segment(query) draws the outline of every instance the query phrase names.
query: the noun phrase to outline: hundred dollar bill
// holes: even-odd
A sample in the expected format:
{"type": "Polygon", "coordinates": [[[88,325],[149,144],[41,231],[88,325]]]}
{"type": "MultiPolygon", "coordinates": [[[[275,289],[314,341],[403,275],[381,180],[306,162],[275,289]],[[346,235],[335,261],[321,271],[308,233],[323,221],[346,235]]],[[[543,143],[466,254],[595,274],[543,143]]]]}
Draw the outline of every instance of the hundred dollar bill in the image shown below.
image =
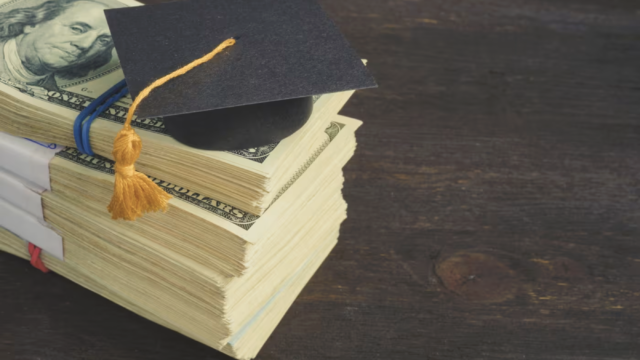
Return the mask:
{"type": "Polygon", "coordinates": [[[0,5],[0,76],[3,84],[21,91],[49,108],[64,107],[75,110],[82,110],[89,102],[124,78],[104,14],[105,9],[142,5],[137,2],[129,0],[81,0],[1,0],[0,5]]]}

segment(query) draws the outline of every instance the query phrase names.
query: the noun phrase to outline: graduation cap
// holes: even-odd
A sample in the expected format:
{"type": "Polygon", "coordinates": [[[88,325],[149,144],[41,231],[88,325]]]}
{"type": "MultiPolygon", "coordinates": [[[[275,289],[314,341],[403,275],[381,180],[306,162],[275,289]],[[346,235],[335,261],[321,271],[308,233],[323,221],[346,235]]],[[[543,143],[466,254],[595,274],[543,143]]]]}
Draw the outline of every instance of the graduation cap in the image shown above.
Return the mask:
{"type": "Polygon", "coordinates": [[[137,114],[138,118],[163,117],[167,133],[182,143],[201,149],[224,150],[248,148],[274,143],[294,133],[309,119],[313,106],[312,95],[375,87],[375,82],[357,55],[334,24],[314,0],[186,0],[155,5],[105,10],[106,16],[129,90],[134,98],[151,83],[201,57],[226,39],[234,38],[237,42],[211,60],[157,88],[138,105],[137,114]]]}

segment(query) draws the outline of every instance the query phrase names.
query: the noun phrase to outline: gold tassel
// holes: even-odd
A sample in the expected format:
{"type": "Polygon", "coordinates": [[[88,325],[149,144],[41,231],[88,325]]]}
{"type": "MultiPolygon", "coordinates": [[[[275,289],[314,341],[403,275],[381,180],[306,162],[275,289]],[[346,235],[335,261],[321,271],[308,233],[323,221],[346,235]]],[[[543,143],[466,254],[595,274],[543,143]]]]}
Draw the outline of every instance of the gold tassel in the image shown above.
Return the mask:
{"type": "Polygon", "coordinates": [[[167,203],[172,198],[145,175],[135,170],[135,161],[139,158],[142,148],[142,141],[131,126],[131,122],[136,109],[141,102],[152,90],[210,60],[224,49],[235,44],[235,39],[228,39],[215,48],[212,52],[180,69],[154,82],[146,88],[138,95],[129,109],[127,117],[122,130],[116,136],[112,154],[115,161],[115,180],[114,191],[111,202],[108,207],[113,219],[121,219],[132,221],[140,217],[147,212],[154,212],[160,210],[166,211],[168,207],[167,203]]]}

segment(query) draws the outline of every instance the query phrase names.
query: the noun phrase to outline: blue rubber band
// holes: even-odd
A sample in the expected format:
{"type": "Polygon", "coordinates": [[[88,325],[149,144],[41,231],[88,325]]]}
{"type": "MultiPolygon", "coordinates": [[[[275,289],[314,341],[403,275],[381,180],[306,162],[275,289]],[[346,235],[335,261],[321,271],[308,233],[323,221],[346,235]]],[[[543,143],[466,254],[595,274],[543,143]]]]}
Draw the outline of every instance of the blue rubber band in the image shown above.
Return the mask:
{"type": "Polygon", "coordinates": [[[124,86],[126,86],[126,82],[123,80],[115,85],[110,89],[95,100],[80,113],[76,118],[74,125],[74,135],[76,146],[82,153],[86,153],[84,150],[82,139],[82,135],[81,131],[83,122],[90,114],[94,112],[97,107],[107,99],[120,90],[124,86]]]}
{"type": "MultiPolygon", "coordinates": [[[[83,139],[83,125],[86,118],[92,114],[106,101],[116,95],[120,95],[125,88],[127,87],[126,80],[122,80],[104,93],[85,108],[76,118],[74,124],[74,137],[78,150],[85,154],[93,155],[90,146],[87,153],[85,146],[83,139]]],[[[90,145],[87,140],[86,145],[90,145]]],[[[127,94],[125,92],[121,97],[127,94]]],[[[88,128],[86,133],[88,136],[88,128]]]]}
{"type": "Polygon", "coordinates": [[[90,128],[94,120],[107,109],[112,105],[123,97],[127,95],[129,91],[127,86],[118,93],[109,99],[96,110],[84,123],[82,129],[82,143],[85,153],[91,156],[95,156],[90,145],[90,138],[89,134],[90,128]]]}

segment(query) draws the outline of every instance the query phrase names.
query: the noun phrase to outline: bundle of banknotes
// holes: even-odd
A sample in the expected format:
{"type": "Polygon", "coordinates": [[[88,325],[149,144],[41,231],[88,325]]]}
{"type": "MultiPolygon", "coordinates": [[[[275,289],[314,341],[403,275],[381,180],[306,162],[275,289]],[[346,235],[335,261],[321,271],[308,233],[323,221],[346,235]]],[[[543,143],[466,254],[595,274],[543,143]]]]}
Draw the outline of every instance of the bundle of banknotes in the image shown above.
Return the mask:
{"type": "MultiPolygon", "coordinates": [[[[34,261],[28,245],[33,244],[44,251],[39,256],[47,268],[144,317],[239,359],[254,358],[293,302],[337,242],[340,226],[346,217],[347,206],[342,196],[343,168],[356,149],[355,132],[362,122],[337,115],[353,91],[314,96],[314,110],[308,122],[298,132],[278,143],[249,149],[229,151],[205,151],[185,146],[165,134],[162,118],[136,119],[133,125],[145,144],[136,168],[172,196],[167,213],[150,213],[134,222],[112,220],[107,208],[114,184],[114,162],[110,159],[114,136],[121,127],[132,99],[128,96],[106,109],[90,130],[90,140],[95,156],[84,154],[74,146],[73,124],[77,115],[95,98],[124,77],[116,58],[96,65],[93,58],[84,62],[81,52],[75,62],[90,69],[33,74],[21,62],[21,34],[0,33],[0,137],[0,250],[34,261]]],[[[46,1],[1,0],[0,29],[12,29],[10,12],[45,11],[46,1]]]]}

